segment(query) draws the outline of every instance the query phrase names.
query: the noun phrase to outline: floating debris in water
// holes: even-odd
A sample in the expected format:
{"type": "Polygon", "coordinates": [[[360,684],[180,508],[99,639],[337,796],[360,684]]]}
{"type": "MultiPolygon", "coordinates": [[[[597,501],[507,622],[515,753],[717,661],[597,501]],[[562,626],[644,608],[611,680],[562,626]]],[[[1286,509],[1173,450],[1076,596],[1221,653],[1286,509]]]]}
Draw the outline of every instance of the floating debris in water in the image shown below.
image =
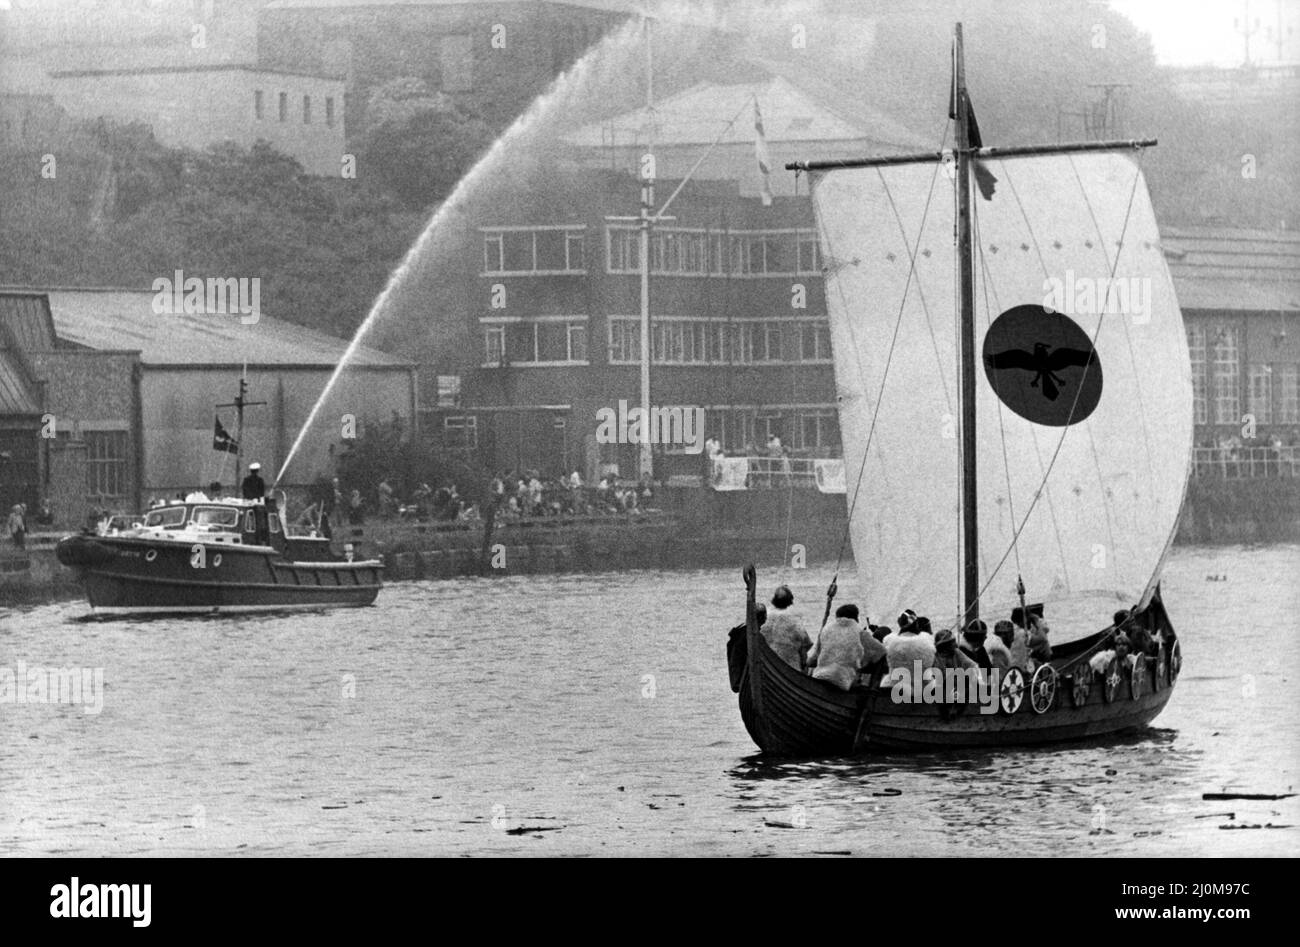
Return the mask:
{"type": "Polygon", "coordinates": [[[1221,793],[1203,793],[1202,799],[1208,801],[1246,800],[1269,801],[1274,801],[1294,797],[1296,793],[1270,794],[1232,793],[1223,792],[1221,793]]]}

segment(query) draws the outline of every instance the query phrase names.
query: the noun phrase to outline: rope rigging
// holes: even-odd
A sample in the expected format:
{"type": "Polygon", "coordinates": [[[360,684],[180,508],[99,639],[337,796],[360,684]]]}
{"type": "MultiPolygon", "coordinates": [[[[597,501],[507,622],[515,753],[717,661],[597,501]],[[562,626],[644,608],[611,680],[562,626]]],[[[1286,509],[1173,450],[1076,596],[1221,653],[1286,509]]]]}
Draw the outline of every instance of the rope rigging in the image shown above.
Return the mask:
{"type": "MultiPolygon", "coordinates": [[[[828,592],[827,613],[833,596],[850,533],[850,527],[861,489],[866,465],[880,410],[884,391],[897,342],[909,292],[915,275],[918,251],[925,231],[925,224],[932,201],[939,168],[937,163],[930,182],[915,241],[908,250],[909,267],[877,393],[867,436],[836,559],[836,566],[828,592]]],[[[883,174],[876,169],[906,246],[908,242],[905,228],[883,174]]],[[[828,260],[838,260],[828,233],[819,221],[819,236],[827,248],[828,260]]],[[[860,351],[852,320],[845,320],[853,343],[852,350],[856,356],[860,351]]],[[[837,280],[836,287],[844,311],[849,312],[849,304],[837,280]]],[[[939,150],[946,144],[950,128],[946,122],[939,150]]],[[[859,377],[863,374],[863,366],[859,363],[859,377]]],[[[926,317],[929,326],[928,311],[926,317]]]]}

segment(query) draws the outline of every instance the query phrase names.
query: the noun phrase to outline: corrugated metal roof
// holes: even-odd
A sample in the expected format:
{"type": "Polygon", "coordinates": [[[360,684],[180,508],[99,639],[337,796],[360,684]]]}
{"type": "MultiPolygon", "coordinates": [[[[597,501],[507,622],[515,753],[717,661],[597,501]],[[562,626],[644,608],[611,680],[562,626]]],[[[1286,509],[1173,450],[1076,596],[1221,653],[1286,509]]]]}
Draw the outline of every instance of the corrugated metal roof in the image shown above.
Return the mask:
{"type": "Polygon", "coordinates": [[[0,341],[0,416],[9,415],[32,415],[40,413],[40,408],[34,392],[30,389],[25,380],[25,373],[13,354],[0,341]]]}
{"type": "Polygon", "coordinates": [[[1162,227],[1162,243],[1181,308],[1235,311],[1300,311],[1300,234],[1283,231],[1268,231],[1210,227],[1162,227]]]}
{"type": "MultiPolygon", "coordinates": [[[[150,290],[94,289],[51,289],[46,294],[58,339],[98,350],[139,350],[144,365],[220,364],[225,365],[284,365],[334,367],[344,355],[348,341],[262,314],[255,324],[243,324],[238,314],[156,314],[153,308],[154,292],[150,290]]],[[[406,368],[411,364],[362,345],[354,354],[351,364],[359,366],[406,368]]],[[[8,293],[0,288],[0,298],[8,293]]]]}
{"type": "Polygon", "coordinates": [[[6,293],[0,296],[0,322],[4,323],[14,342],[25,351],[46,351],[55,348],[55,334],[53,322],[44,296],[37,293],[6,293]]]}
{"type": "MultiPolygon", "coordinates": [[[[783,76],[771,76],[757,81],[733,84],[701,83],[656,104],[653,140],[656,145],[710,145],[738,114],[724,141],[732,143],[754,142],[756,133],[752,107],[745,111],[746,104],[756,98],[762,111],[765,138],[769,142],[853,141],[917,145],[920,140],[888,118],[876,113],[855,116],[853,121],[810,97],[783,76]]],[[[570,144],[580,147],[601,148],[614,143],[625,146],[649,139],[646,110],[637,109],[609,119],[589,124],[565,137],[570,144]]]]}

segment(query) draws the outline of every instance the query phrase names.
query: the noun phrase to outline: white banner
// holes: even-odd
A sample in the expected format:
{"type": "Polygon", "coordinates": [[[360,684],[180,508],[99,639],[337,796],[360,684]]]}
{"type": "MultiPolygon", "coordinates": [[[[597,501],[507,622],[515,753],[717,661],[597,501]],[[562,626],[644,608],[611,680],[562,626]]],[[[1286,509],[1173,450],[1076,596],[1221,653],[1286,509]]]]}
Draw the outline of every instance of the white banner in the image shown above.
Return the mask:
{"type": "Polygon", "coordinates": [[[814,467],[814,475],[817,488],[820,492],[830,494],[846,494],[845,468],[843,459],[817,459],[813,461],[814,467]]]}
{"type": "Polygon", "coordinates": [[[721,457],[713,460],[713,468],[712,485],[715,490],[722,491],[747,490],[747,481],[749,470],[749,461],[747,457],[721,457]]]}

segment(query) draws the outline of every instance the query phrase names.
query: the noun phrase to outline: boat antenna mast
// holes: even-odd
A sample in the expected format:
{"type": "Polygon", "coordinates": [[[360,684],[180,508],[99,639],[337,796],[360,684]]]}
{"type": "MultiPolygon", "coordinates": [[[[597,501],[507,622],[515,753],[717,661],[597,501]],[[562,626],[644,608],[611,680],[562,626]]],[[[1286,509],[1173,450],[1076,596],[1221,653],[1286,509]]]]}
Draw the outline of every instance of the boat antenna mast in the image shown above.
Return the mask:
{"type": "Polygon", "coordinates": [[[236,444],[236,458],[234,476],[234,492],[237,496],[240,491],[242,463],[242,454],[244,439],[244,408],[251,406],[264,406],[268,402],[250,401],[246,399],[247,387],[247,367],[245,363],[238,385],[237,395],[232,403],[218,404],[216,408],[225,408],[234,407],[237,413],[236,444]]]}

